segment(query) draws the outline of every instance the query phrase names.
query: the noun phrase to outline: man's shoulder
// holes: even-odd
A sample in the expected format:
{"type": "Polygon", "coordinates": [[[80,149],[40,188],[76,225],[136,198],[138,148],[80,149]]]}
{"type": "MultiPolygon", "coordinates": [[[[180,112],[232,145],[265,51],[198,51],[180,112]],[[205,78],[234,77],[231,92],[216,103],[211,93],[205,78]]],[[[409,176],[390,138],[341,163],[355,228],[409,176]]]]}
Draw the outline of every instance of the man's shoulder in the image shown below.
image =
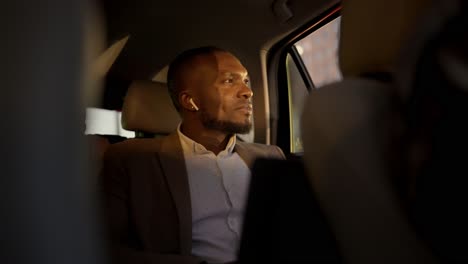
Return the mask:
{"type": "Polygon", "coordinates": [[[164,139],[164,137],[160,138],[144,138],[140,139],[140,138],[129,139],[112,145],[108,148],[106,152],[106,156],[132,156],[140,154],[144,154],[153,153],[159,151],[161,143],[164,139]]]}
{"type": "Polygon", "coordinates": [[[239,142],[237,142],[236,145],[247,150],[251,153],[261,156],[276,158],[284,158],[284,155],[282,151],[278,146],[274,145],[269,145],[257,143],[239,142]]]}
{"type": "Polygon", "coordinates": [[[243,147],[248,148],[263,150],[270,150],[278,147],[274,145],[269,145],[258,143],[245,142],[241,141],[237,141],[237,143],[236,144],[243,147]]]}

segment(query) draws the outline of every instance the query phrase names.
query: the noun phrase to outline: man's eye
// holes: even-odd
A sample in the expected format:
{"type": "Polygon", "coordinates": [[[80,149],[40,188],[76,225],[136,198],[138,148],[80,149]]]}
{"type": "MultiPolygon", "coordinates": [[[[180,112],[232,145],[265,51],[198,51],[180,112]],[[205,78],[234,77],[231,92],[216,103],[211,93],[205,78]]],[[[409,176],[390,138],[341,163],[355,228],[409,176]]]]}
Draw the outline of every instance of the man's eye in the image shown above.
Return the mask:
{"type": "Polygon", "coordinates": [[[226,83],[233,83],[234,82],[233,79],[227,79],[223,82],[226,83]]]}
{"type": "Polygon", "coordinates": [[[244,82],[247,86],[248,85],[250,84],[250,80],[249,79],[245,79],[244,82]]]}

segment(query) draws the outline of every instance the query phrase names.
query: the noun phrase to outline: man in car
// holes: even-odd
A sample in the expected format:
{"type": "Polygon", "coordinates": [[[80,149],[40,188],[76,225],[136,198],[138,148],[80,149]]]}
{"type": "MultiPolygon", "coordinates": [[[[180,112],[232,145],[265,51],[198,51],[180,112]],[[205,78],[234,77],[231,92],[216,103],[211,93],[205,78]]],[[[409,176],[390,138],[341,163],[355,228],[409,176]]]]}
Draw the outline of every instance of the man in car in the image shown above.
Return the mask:
{"type": "Polygon", "coordinates": [[[237,58],[229,52],[213,47],[202,47],[183,52],[171,63],[168,74],[168,88],[174,105],[183,120],[175,132],[164,138],[131,140],[111,146],[105,155],[102,173],[105,214],[111,238],[113,262],[128,263],[225,263],[235,261],[242,230],[242,221],[250,175],[250,168],[254,160],[258,157],[284,159],[284,155],[278,147],[259,144],[240,142],[236,139],[236,134],[248,133],[252,126],[252,91],[250,87],[248,72],[237,58]]]}

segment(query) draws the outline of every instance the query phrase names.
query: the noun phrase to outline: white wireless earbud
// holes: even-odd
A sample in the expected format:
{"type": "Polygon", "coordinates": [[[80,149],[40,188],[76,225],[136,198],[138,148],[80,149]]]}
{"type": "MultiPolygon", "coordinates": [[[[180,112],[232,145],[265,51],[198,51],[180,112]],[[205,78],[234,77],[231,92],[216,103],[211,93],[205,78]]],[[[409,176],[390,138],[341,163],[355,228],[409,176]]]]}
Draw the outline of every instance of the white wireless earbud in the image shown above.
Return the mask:
{"type": "Polygon", "coordinates": [[[192,105],[195,110],[198,111],[199,109],[195,103],[194,102],[192,98],[190,98],[189,101],[192,105]]]}

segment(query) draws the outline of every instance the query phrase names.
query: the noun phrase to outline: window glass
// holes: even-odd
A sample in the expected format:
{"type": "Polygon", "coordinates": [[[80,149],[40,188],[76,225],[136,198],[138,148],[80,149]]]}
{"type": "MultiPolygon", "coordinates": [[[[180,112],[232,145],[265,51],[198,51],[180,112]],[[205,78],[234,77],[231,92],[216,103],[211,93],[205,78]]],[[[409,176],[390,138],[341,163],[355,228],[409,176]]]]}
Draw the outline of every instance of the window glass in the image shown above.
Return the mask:
{"type": "Polygon", "coordinates": [[[294,44],[300,55],[316,88],[319,88],[327,84],[341,80],[342,76],[338,64],[338,46],[340,22],[340,17],[338,17],[301,40],[294,44]]]}
{"type": "Polygon", "coordinates": [[[303,62],[306,69],[298,65],[293,58],[294,55],[288,54],[286,58],[286,69],[288,89],[289,110],[290,130],[290,147],[291,153],[299,153],[303,152],[302,140],[300,132],[301,125],[300,123],[303,106],[309,92],[306,85],[303,75],[301,75],[301,71],[307,70],[315,88],[319,88],[327,84],[338,81],[342,79],[341,73],[338,66],[338,43],[340,18],[337,18],[330,22],[294,44],[296,50],[303,62]]]}
{"type": "Polygon", "coordinates": [[[300,123],[301,113],[304,103],[304,101],[308,94],[308,90],[297,66],[292,57],[288,53],[286,60],[287,77],[288,85],[289,108],[290,132],[290,147],[291,153],[298,153],[303,152],[302,141],[300,133],[300,123]]]}
{"type": "Polygon", "coordinates": [[[86,126],[85,135],[114,135],[129,138],[134,138],[136,134],[132,131],[129,131],[122,128],[121,123],[121,112],[111,110],[96,108],[86,108],[86,126]]]}

